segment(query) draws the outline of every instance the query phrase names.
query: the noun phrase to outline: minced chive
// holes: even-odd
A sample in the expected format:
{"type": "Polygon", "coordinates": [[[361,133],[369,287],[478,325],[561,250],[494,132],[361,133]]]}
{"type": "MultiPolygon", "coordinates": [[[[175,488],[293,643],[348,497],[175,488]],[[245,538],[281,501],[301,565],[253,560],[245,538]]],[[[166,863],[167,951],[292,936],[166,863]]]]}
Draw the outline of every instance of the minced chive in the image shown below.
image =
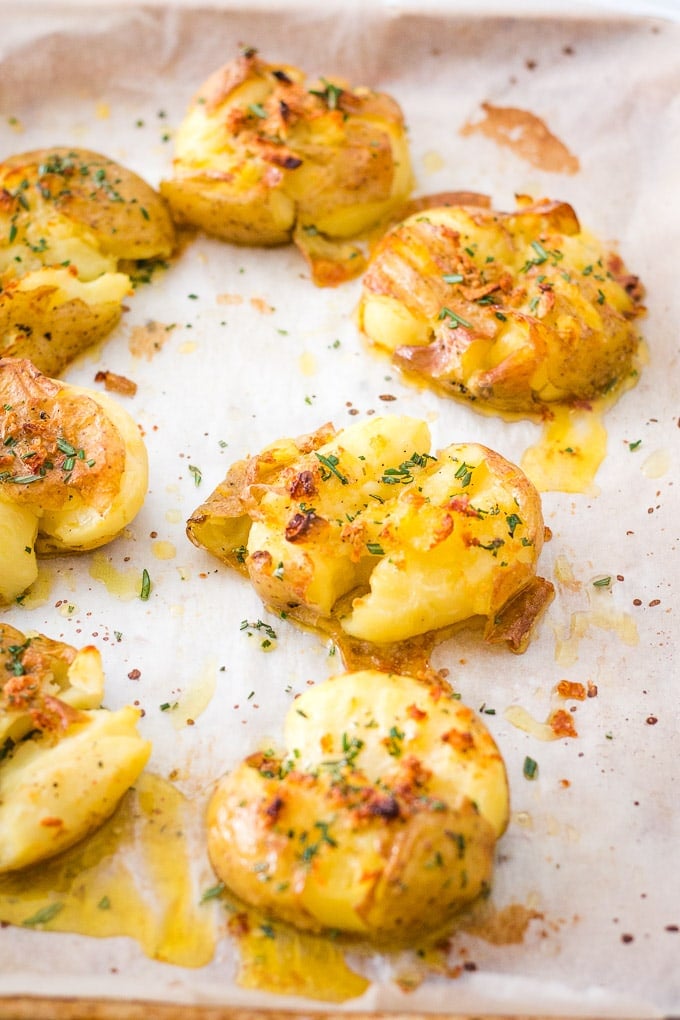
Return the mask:
{"type": "Polygon", "coordinates": [[[450,328],[456,328],[460,326],[471,328],[472,324],[452,310],[445,306],[440,310],[438,318],[441,320],[448,318],[449,320],[448,324],[450,328]]]}
{"type": "Polygon", "coordinates": [[[443,274],[442,278],[444,282],[452,284],[459,283],[463,282],[464,278],[462,274],[456,273],[452,273],[448,274],[443,274]]]}
{"type": "Polygon", "coordinates": [[[196,487],[200,486],[202,479],[202,473],[199,467],[190,464],[188,467],[189,472],[190,472],[194,479],[194,482],[196,487]]]}
{"type": "Polygon", "coordinates": [[[225,885],[222,881],[205,890],[202,894],[200,900],[200,904],[219,897],[225,889],[225,885]]]}
{"type": "Polygon", "coordinates": [[[29,927],[33,927],[38,925],[45,924],[52,920],[63,908],[64,904],[60,902],[55,902],[37,911],[35,914],[21,922],[22,926],[29,927]]]}
{"type": "Polygon", "coordinates": [[[140,599],[144,601],[148,600],[151,590],[151,580],[147,569],[144,567],[142,574],[142,581],[140,593],[140,599]]]}
{"type": "Polygon", "coordinates": [[[610,587],[612,582],[611,576],[603,576],[593,581],[593,586],[600,588],[610,587]]]}

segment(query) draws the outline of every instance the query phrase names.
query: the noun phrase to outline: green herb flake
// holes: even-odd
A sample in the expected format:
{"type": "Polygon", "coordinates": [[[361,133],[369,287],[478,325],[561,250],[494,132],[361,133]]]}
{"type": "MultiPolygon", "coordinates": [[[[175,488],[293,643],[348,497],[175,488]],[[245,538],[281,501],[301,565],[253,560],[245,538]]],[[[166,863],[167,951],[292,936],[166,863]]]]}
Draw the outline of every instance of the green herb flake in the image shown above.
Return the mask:
{"type": "Polygon", "coordinates": [[[449,319],[448,326],[451,328],[457,328],[460,326],[471,328],[472,324],[448,307],[444,306],[440,311],[438,316],[439,320],[449,319]]]}
{"type": "Polygon", "coordinates": [[[188,469],[191,475],[193,476],[195,485],[196,487],[200,486],[202,479],[202,473],[199,467],[195,465],[189,464],[188,469]]]}
{"type": "Polygon", "coordinates": [[[143,601],[147,601],[149,598],[152,586],[150,576],[147,569],[144,567],[142,574],[142,580],[139,598],[143,601]]]}
{"type": "Polygon", "coordinates": [[[610,588],[612,584],[612,577],[608,575],[596,578],[592,583],[594,587],[599,588],[610,588]]]}
{"type": "Polygon", "coordinates": [[[103,910],[109,910],[111,907],[111,902],[109,897],[105,895],[101,898],[97,904],[98,909],[103,910]]]}
{"type": "Polygon", "coordinates": [[[21,922],[22,926],[27,927],[35,927],[39,925],[43,925],[48,923],[63,909],[64,904],[60,902],[55,902],[39,910],[33,915],[21,922]]]}
{"type": "Polygon", "coordinates": [[[630,451],[634,451],[638,449],[640,446],[642,442],[643,441],[639,439],[637,440],[629,443],[628,446],[630,451]]]}
{"type": "Polygon", "coordinates": [[[526,755],[523,765],[523,774],[526,779],[532,780],[536,778],[538,773],[538,763],[532,758],[526,755]]]}
{"type": "Polygon", "coordinates": [[[203,891],[199,901],[201,904],[220,897],[225,888],[225,884],[222,881],[216,884],[203,891]]]}
{"type": "Polygon", "coordinates": [[[349,484],[348,479],[338,470],[339,458],[333,454],[326,456],[315,451],[315,456],[327,471],[321,475],[323,481],[328,481],[332,475],[335,475],[343,485],[349,484]]]}

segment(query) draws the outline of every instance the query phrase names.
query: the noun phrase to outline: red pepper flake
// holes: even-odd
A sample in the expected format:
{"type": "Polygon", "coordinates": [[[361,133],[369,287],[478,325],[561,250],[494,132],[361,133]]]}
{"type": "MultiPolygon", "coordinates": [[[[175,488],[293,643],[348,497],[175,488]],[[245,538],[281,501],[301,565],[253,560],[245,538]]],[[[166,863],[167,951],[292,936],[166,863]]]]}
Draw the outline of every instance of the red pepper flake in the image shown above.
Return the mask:
{"type": "Polygon", "coordinates": [[[563,788],[569,788],[571,784],[569,780],[565,779],[561,779],[558,784],[563,788]]]}
{"type": "Polygon", "coordinates": [[[641,606],[642,604],[642,600],[638,598],[635,598],[633,601],[633,605],[636,606],[641,606]]]}
{"type": "Polygon", "coordinates": [[[625,933],[621,935],[621,943],[628,944],[634,942],[634,936],[631,934],[625,933]]]}
{"type": "Polygon", "coordinates": [[[557,692],[562,698],[566,699],[585,700],[586,696],[586,689],[582,683],[571,681],[565,679],[559,682],[557,686],[557,692]]]}
{"type": "Polygon", "coordinates": [[[139,680],[141,676],[141,672],[139,669],[135,668],[128,673],[128,678],[132,680],[139,680]]]}
{"type": "Polygon", "coordinates": [[[577,737],[578,735],[571,714],[562,709],[559,709],[550,714],[548,722],[557,737],[577,737]]]}
{"type": "Polygon", "coordinates": [[[655,606],[659,605],[661,600],[657,598],[652,600],[648,603],[649,607],[655,607],[655,606]]]}

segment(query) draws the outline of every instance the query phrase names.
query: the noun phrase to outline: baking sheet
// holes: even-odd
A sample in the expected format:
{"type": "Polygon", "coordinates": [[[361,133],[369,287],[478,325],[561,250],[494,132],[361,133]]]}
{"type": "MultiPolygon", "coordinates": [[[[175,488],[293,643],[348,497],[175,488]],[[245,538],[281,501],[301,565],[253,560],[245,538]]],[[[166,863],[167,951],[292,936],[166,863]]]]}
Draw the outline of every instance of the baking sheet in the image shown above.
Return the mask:
{"type": "MultiPolygon", "coordinates": [[[[172,134],[195,87],[242,44],[256,45],[263,56],[382,88],[399,99],[408,121],[419,194],[453,188],[483,191],[507,209],[518,192],[566,199],[596,233],[617,243],[626,263],[646,284],[648,313],[642,324],[650,355],[639,384],[605,415],[609,451],[589,493],[545,493],[543,510],[554,536],[542,555],[541,572],[556,581],[557,596],[528,651],[521,657],[481,646],[478,635],[463,633],[435,653],[467,704],[496,709],[484,717],[507,759],[513,818],[500,846],[492,902],[499,911],[514,903],[537,913],[518,945],[496,945],[463,932],[452,940],[451,961],[475,961],[458,979],[432,975],[408,995],[394,981],[405,961],[379,956],[358,962],[373,983],[342,1009],[615,1017],[657,1017],[680,1012],[680,876],[673,862],[680,842],[677,691],[679,386],[677,381],[680,296],[677,287],[679,125],[678,23],[602,13],[594,18],[476,16],[443,6],[426,14],[390,5],[206,7],[32,4],[30,20],[15,7],[4,10],[0,58],[0,154],[58,143],[99,149],[157,183],[171,161],[172,134]],[[463,126],[479,119],[483,102],[520,108],[539,116],[580,161],[577,173],[548,173],[479,133],[461,135],[463,126]],[[545,720],[555,684],[565,679],[598,685],[598,696],[576,705],[577,738],[545,743],[511,725],[505,710],[515,705],[545,720]],[[539,778],[529,783],[521,774],[526,754],[539,761],[539,778]],[[593,589],[594,577],[617,577],[610,591],[593,589]]],[[[141,729],[154,743],[149,772],[168,778],[196,806],[195,824],[214,780],[264,739],[275,740],[293,695],[338,670],[326,646],[267,615],[244,581],[188,544],[183,523],[235,460],[279,437],[308,431],[329,420],[341,427],[371,413],[414,413],[430,421],[435,447],[454,441],[482,441],[516,462],[541,433],[530,421],[508,424],[405,384],[385,360],[365,349],[352,318],[360,284],[317,291],[295,250],[249,251],[198,237],[154,283],[139,290],[114,335],[64,374],[69,381],[91,386],[99,369],[134,378],[139,392],[124,404],[143,426],[152,464],[147,503],[126,534],[102,554],[120,575],[148,568],[154,586],[148,602],[123,596],[91,575],[95,557],[53,560],[41,569],[46,601],[4,611],[6,622],[80,645],[95,641],[103,652],[110,708],[135,700],[146,710],[141,729]],[[275,624],[279,640],[268,654],[240,626],[259,618],[275,624]],[[154,352],[134,344],[150,321],[162,324],[164,344],[154,352]],[[206,702],[192,727],[158,706],[206,702]]],[[[135,942],[8,928],[0,930],[0,995],[79,996],[308,1009],[320,1003],[245,989],[236,984],[238,948],[228,935],[218,942],[213,962],[194,970],[150,960],[135,942]]],[[[211,884],[209,870],[199,851],[195,864],[197,889],[211,884]]],[[[11,1015],[11,1006],[0,997],[0,1015],[11,1015]]]]}

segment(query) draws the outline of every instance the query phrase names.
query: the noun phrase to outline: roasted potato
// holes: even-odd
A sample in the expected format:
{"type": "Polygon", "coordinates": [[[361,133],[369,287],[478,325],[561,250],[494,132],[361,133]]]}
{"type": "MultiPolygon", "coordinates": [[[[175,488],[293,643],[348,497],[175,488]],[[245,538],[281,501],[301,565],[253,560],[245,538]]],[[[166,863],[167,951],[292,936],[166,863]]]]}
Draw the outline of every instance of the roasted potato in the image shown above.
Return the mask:
{"type": "Polygon", "coordinates": [[[332,285],[359,274],[365,265],[364,256],[351,240],[386,219],[407,198],[413,182],[403,115],[391,97],[335,78],[309,82],[302,70],[286,65],[265,63],[253,49],[247,49],[236,59],[212,74],[194,98],[176,134],[172,175],[159,185],[177,223],[201,228],[208,233],[237,244],[271,246],[294,241],[309,260],[317,285],[332,285]]]}
{"type": "Polygon", "coordinates": [[[191,541],[247,574],[266,606],[314,627],[335,618],[344,634],[376,644],[402,641],[479,616],[487,618],[487,636],[492,640],[498,619],[512,602],[529,595],[522,637],[517,631],[516,650],[523,648],[534,620],[552,596],[552,587],[534,574],[545,536],[540,497],[524,474],[500,455],[478,444],[453,444],[433,455],[427,424],[413,417],[375,417],[337,432],[330,425],[298,440],[285,439],[231,468],[225,480],[189,520],[187,528],[191,541]]]}
{"type": "Polygon", "coordinates": [[[105,156],[86,150],[57,147],[12,156],[0,163],[0,355],[28,358],[46,374],[56,375],[84,349],[107,335],[121,318],[124,300],[133,292],[130,274],[138,261],[168,258],[175,246],[174,225],[162,198],[139,176],[105,156]]]}
{"type": "Polygon", "coordinates": [[[104,682],[100,653],[94,646],[77,649],[41,635],[28,636],[6,624],[0,624],[0,873],[19,869],[59,853],[95,829],[110,815],[127,789],[134,783],[149,758],[150,746],[137,732],[138,711],[130,706],[114,712],[101,708],[104,682]]]}
{"type": "Polygon", "coordinates": [[[148,478],[147,450],[132,417],[110,396],[50,379],[25,359],[0,359],[0,570],[0,604],[11,601],[25,591],[37,577],[36,555],[91,550],[112,540],[132,521],[145,500],[148,478]]]}
{"type": "Polygon", "coordinates": [[[376,939],[410,937],[441,928],[460,909],[490,888],[495,846],[508,822],[508,788],[503,760],[491,736],[475,714],[455,699],[450,689],[426,684],[406,676],[370,670],[340,675],[304,692],[291,706],[285,722],[285,752],[268,749],[252,754],[219,782],[209,804],[207,820],[209,854],[216,873],[240,898],[302,928],[364,934],[376,939]]]}
{"type": "Polygon", "coordinates": [[[494,211],[478,196],[478,203],[425,209],[407,218],[378,242],[363,280],[359,312],[359,327],[372,343],[391,352],[394,363],[406,373],[432,384],[441,391],[501,412],[541,415],[552,404],[590,400],[614,390],[636,371],[636,354],[640,340],[634,320],[642,311],[642,288],[637,278],[628,273],[620,257],[582,228],[573,209],[565,202],[523,200],[512,214],[494,211]]]}

